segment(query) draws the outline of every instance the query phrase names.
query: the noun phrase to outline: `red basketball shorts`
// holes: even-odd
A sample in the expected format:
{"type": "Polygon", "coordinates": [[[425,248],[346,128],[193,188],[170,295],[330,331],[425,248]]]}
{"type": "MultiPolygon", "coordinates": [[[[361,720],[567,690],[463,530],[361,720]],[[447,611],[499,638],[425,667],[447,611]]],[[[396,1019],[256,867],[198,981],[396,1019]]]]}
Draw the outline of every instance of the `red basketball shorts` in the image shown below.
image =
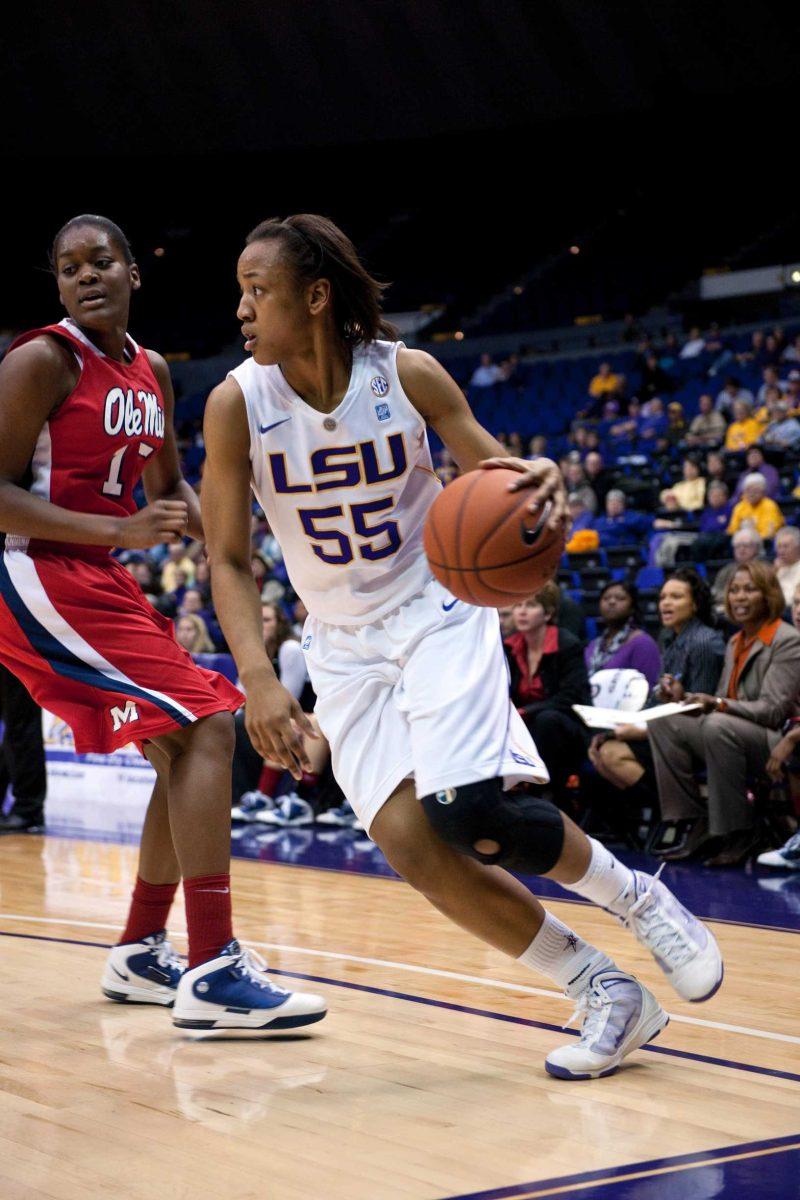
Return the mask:
{"type": "Polygon", "coordinates": [[[198,667],[174,639],[172,623],[152,607],[131,575],[112,558],[97,563],[51,553],[31,557],[18,549],[0,553],[0,660],[23,682],[37,703],[65,721],[73,730],[77,753],[109,752],[133,741],[139,744],[178,729],[219,711],[235,711],[245,699],[223,675],[198,667]]]}

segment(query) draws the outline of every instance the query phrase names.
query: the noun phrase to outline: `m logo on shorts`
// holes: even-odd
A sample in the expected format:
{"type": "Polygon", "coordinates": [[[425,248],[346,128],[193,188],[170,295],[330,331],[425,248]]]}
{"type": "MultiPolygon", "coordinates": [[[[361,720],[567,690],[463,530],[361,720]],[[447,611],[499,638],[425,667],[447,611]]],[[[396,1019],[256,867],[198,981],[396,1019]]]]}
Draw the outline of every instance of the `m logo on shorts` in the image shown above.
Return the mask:
{"type": "Polygon", "coordinates": [[[449,805],[453,803],[456,798],[457,790],[453,788],[449,788],[436,792],[435,796],[437,803],[444,805],[449,805]]]}
{"type": "Polygon", "coordinates": [[[109,711],[113,722],[113,729],[116,733],[121,727],[121,726],[139,720],[139,713],[135,702],[128,700],[123,708],[115,706],[109,711]]]}

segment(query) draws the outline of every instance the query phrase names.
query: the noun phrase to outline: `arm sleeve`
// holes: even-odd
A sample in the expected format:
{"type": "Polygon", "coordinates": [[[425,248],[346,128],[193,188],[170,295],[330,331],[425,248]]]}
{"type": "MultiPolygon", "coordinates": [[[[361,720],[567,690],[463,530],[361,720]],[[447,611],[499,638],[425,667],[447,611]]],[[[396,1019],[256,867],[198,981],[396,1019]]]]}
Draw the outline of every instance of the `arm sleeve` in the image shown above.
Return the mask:
{"type": "Polygon", "coordinates": [[[760,694],[756,700],[726,700],[726,712],[772,729],[779,729],[790,714],[800,687],[800,646],[795,639],[791,639],[777,647],[762,681],[760,694]]]}
{"type": "Polygon", "coordinates": [[[308,677],[304,655],[300,646],[295,640],[287,640],[281,646],[278,652],[278,674],[281,684],[298,700],[308,677]]]}
{"type": "Polygon", "coordinates": [[[640,633],[630,641],[630,649],[629,666],[634,669],[639,670],[647,679],[651,689],[656,685],[661,671],[661,657],[658,647],[653,639],[648,635],[640,633]]]}

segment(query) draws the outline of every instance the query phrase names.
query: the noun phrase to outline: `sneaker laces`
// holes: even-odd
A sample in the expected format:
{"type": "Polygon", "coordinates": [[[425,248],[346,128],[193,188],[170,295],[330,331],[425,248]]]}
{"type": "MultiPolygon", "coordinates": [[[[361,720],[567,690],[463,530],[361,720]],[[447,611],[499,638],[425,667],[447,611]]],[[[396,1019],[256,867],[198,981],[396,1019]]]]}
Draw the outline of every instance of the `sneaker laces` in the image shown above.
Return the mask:
{"type": "Polygon", "coordinates": [[[596,986],[590,986],[577,997],[575,1008],[571,1016],[562,1029],[567,1030],[578,1018],[582,1020],[579,1042],[588,1044],[597,1041],[602,1032],[606,1008],[614,1003],[613,999],[603,988],[596,986]]]}
{"type": "Polygon", "coordinates": [[[165,939],[152,949],[156,952],[156,960],[159,967],[169,970],[177,970],[182,972],[185,968],[185,964],[167,939],[165,939]]]}
{"type": "Polygon", "coordinates": [[[646,943],[651,950],[672,965],[681,966],[691,959],[696,953],[696,949],[681,927],[663,914],[654,893],[654,889],[666,864],[662,863],[647,888],[621,919],[623,924],[628,928],[632,923],[637,937],[646,943]]]}
{"type": "Polygon", "coordinates": [[[232,967],[238,975],[259,988],[278,994],[288,994],[285,989],[272,982],[266,975],[268,968],[266,961],[254,950],[242,948],[240,953],[232,967]]]}

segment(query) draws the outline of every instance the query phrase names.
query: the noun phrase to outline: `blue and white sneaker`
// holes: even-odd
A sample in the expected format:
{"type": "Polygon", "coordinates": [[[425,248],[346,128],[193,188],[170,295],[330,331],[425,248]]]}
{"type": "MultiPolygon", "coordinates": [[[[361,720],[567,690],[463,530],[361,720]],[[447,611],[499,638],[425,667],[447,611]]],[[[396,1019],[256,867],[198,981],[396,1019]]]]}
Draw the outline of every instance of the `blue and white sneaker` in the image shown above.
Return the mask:
{"type": "Polygon", "coordinates": [[[709,1000],[718,990],[723,981],[724,965],[718,944],[708,927],[691,914],[659,879],[663,864],[655,876],[634,870],[636,898],[626,913],[618,918],[650,952],[678,995],[684,1000],[698,1002],[709,1000]]]}
{"type": "Polygon", "coordinates": [[[768,851],[758,856],[757,861],[760,865],[795,871],[800,871],[800,831],[798,831],[779,849],[768,851]]]}
{"type": "Polygon", "coordinates": [[[263,824],[281,827],[299,827],[312,825],[314,821],[314,810],[311,804],[299,796],[293,791],[280,797],[271,810],[263,812],[259,819],[263,824]]]}
{"type": "Polygon", "coordinates": [[[581,1034],[577,1041],[557,1048],[546,1057],[545,1066],[548,1073],[558,1078],[573,1080],[582,1080],[607,1076],[615,1072],[625,1056],[655,1038],[668,1023],[669,1018],[654,996],[633,976],[612,968],[591,976],[588,987],[577,997],[577,1006],[567,1025],[582,1016],[581,1034]]]}
{"type": "Polygon", "coordinates": [[[171,1007],[175,1000],[177,988],[186,964],[175,952],[167,938],[164,930],[149,936],[139,943],[131,943],[114,946],[109,953],[101,982],[102,993],[108,998],[121,1003],[157,1004],[171,1007]]]}
{"type": "Polygon", "coordinates": [[[330,808],[316,817],[317,824],[332,826],[342,828],[350,828],[362,832],[364,828],[349,802],[345,800],[339,807],[330,808]]]}
{"type": "Polygon", "coordinates": [[[213,959],[185,972],[180,980],[173,1010],[173,1025],[182,1028],[202,1030],[221,1029],[288,1029],[315,1023],[326,1015],[327,1008],[324,999],[318,995],[287,991],[273,982],[266,973],[266,962],[252,951],[242,949],[234,939],[213,959]]]}
{"type": "Polygon", "coordinates": [[[240,797],[239,804],[232,808],[231,817],[233,822],[254,823],[265,821],[266,817],[275,807],[275,801],[269,796],[257,790],[246,792],[240,797]]]}

